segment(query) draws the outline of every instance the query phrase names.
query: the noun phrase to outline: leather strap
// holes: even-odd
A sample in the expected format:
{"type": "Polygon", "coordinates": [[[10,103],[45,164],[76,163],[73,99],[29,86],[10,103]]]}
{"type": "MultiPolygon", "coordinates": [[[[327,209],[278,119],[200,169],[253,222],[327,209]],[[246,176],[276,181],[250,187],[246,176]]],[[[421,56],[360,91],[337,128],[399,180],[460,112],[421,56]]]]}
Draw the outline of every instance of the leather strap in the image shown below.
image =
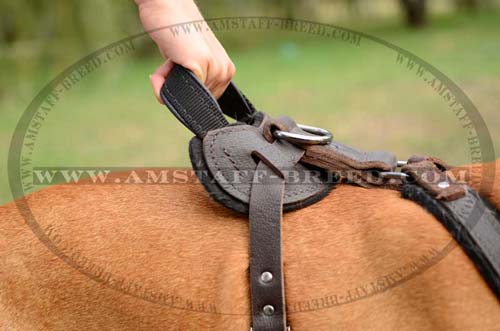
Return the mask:
{"type": "Polygon", "coordinates": [[[394,154],[383,151],[364,152],[336,141],[332,141],[329,145],[318,145],[308,146],[304,155],[303,162],[333,171],[346,170],[369,170],[392,171],[396,168],[397,160],[394,154]]]}
{"type": "Polygon", "coordinates": [[[436,158],[411,157],[406,165],[402,167],[401,171],[409,175],[418,185],[422,187],[436,199],[441,200],[455,200],[466,195],[466,186],[463,184],[457,183],[449,177],[445,170],[448,168],[442,161],[436,158]]]}
{"type": "MultiPolygon", "coordinates": [[[[394,154],[384,151],[365,152],[333,140],[328,145],[315,145],[303,146],[305,153],[300,162],[318,167],[325,170],[336,173],[345,181],[366,187],[375,186],[383,186],[387,188],[397,188],[401,185],[392,185],[371,174],[382,171],[394,171],[397,166],[397,159],[394,154]]],[[[271,131],[273,126],[281,130],[303,135],[312,135],[301,129],[293,120],[286,116],[283,116],[273,120],[270,127],[267,131],[271,131]]],[[[267,133],[264,129],[264,136],[271,137],[273,133],[267,133]]]]}
{"type": "Polygon", "coordinates": [[[432,193],[417,185],[413,184],[407,184],[403,186],[402,193],[403,197],[414,201],[421,205],[431,213],[443,224],[472,260],[494,293],[500,298],[500,216],[497,210],[492,206],[475,191],[468,186],[464,197],[450,201],[442,200],[437,200],[432,193]]]}
{"type": "Polygon", "coordinates": [[[284,179],[274,172],[265,162],[261,161],[257,166],[251,191],[249,210],[250,248],[250,276],[252,307],[252,331],[284,331],[286,327],[286,318],[284,286],[282,264],[282,236],[281,232],[282,212],[282,204],[284,188],[284,179]]]}
{"type": "Polygon", "coordinates": [[[254,174],[249,204],[250,244],[250,275],[252,306],[252,331],[281,331],[286,330],[286,312],[283,274],[281,225],[283,209],[283,197],[285,185],[284,175],[280,169],[288,169],[295,165],[301,158],[303,154],[302,150],[286,142],[276,141],[254,151],[253,154],[259,161],[254,174]],[[275,144],[282,148],[275,148],[275,144]]]}

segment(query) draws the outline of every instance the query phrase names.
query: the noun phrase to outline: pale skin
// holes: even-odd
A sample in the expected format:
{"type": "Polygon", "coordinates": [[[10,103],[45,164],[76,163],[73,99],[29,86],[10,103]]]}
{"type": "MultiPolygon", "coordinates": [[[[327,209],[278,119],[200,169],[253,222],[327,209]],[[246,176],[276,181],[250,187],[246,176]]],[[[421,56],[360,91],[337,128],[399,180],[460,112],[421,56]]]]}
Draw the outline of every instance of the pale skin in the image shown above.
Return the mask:
{"type": "Polygon", "coordinates": [[[191,0],[135,0],[139,10],[140,19],[145,29],[158,47],[165,61],[149,77],[157,100],[162,103],[159,92],[174,63],[178,64],[192,71],[205,85],[216,98],[220,97],[228,85],[235,73],[235,67],[227,53],[210,28],[205,29],[201,32],[195,32],[175,36],[167,27],[176,24],[204,20],[195,3],[191,0]]]}

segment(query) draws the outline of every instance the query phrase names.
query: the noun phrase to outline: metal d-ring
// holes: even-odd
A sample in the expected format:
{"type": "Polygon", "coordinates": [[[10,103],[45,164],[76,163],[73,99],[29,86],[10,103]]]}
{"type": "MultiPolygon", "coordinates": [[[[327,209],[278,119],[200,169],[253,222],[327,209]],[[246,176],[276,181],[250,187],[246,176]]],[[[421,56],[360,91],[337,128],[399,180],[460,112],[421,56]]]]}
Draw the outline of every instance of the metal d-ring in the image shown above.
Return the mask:
{"type": "Polygon", "coordinates": [[[299,124],[296,125],[304,131],[314,135],[307,135],[296,133],[279,130],[275,130],[273,133],[274,137],[278,139],[282,139],[294,144],[301,145],[322,145],[330,143],[333,137],[333,135],[327,130],[321,128],[315,127],[299,124]]]}
{"type": "Polygon", "coordinates": [[[378,176],[384,179],[399,179],[403,180],[409,177],[409,175],[405,173],[401,172],[390,171],[386,171],[384,172],[380,172],[379,171],[378,176]]]}

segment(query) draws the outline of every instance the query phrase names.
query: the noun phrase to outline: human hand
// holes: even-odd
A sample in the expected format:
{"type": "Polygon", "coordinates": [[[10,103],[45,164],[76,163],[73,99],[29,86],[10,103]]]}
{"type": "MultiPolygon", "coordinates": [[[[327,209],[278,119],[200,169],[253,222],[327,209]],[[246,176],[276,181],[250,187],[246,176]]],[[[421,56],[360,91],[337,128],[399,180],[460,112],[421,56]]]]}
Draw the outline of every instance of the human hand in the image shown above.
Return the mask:
{"type": "Polygon", "coordinates": [[[190,70],[200,79],[216,98],[221,96],[235,73],[235,67],[228,55],[207,24],[203,21],[203,17],[192,0],[135,0],[139,9],[140,18],[145,29],[158,47],[162,55],[166,61],[156,69],[150,78],[154,93],[159,102],[163,103],[160,97],[160,90],[165,80],[174,63],[181,65],[190,70]],[[191,31],[187,32],[179,26],[178,34],[174,33],[172,29],[167,27],[183,22],[187,22],[191,31]],[[199,30],[195,29],[195,24],[204,27],[199,30]]]}

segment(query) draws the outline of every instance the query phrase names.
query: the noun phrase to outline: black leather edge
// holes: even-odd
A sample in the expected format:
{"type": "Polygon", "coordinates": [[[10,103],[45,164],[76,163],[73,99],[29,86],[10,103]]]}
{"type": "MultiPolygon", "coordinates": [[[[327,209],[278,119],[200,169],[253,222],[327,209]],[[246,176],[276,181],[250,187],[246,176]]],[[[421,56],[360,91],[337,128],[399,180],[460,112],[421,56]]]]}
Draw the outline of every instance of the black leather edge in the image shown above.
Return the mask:
{"type": "Polygon", "coordinates": [[[232,81],[230,83],[222,95],[217,101],[224,114],[236,120],[236,121],[243,122],[249,124],[251,123],[256,111],[254,107],[251,103],[244,95],[236,86],[232,81]]]}
{"type": "MultiPolygon", "coordinates": [[[[402,191],[402,196],[417,203],[423,207],[440,221],[460,245],[475,265],[499,300],[500,300],[500,279],[496,273],[488,258],[481,248],[480,250],[477,245],[466,228],[455,217],[445,206],[446,202],[437,200],[421,187],[413,184],[404,184],[402,191]]],[[[500,220],[500,214],[498,210],[476,192],[469,188],[476,197],[481,200],[485,207],[495,214],[497,221],[500,220]]]]}
{"type": "MultiPolygon", "coordinates": [[[[227,194],[220,186],[213,177],[208,168],[203,155],[203,143],[201,139],[197,137],[193,137],[189,143],[189,153],[192,166],[197,176],[207,191],[213,199],[228,208],[239,213],[248,214],[249,208],[248,204],[241,201],[227,194]]],[[[324,189],[319,193],[299,202],[283,204],[283,211],[288,212],[307,207],[319,201],[328,195],[335,186],[335,183],[330,183],[326,180],[327,176],[324,170],[313,168],[316,170],[320,170],[325,180],[324,189]]]]}

